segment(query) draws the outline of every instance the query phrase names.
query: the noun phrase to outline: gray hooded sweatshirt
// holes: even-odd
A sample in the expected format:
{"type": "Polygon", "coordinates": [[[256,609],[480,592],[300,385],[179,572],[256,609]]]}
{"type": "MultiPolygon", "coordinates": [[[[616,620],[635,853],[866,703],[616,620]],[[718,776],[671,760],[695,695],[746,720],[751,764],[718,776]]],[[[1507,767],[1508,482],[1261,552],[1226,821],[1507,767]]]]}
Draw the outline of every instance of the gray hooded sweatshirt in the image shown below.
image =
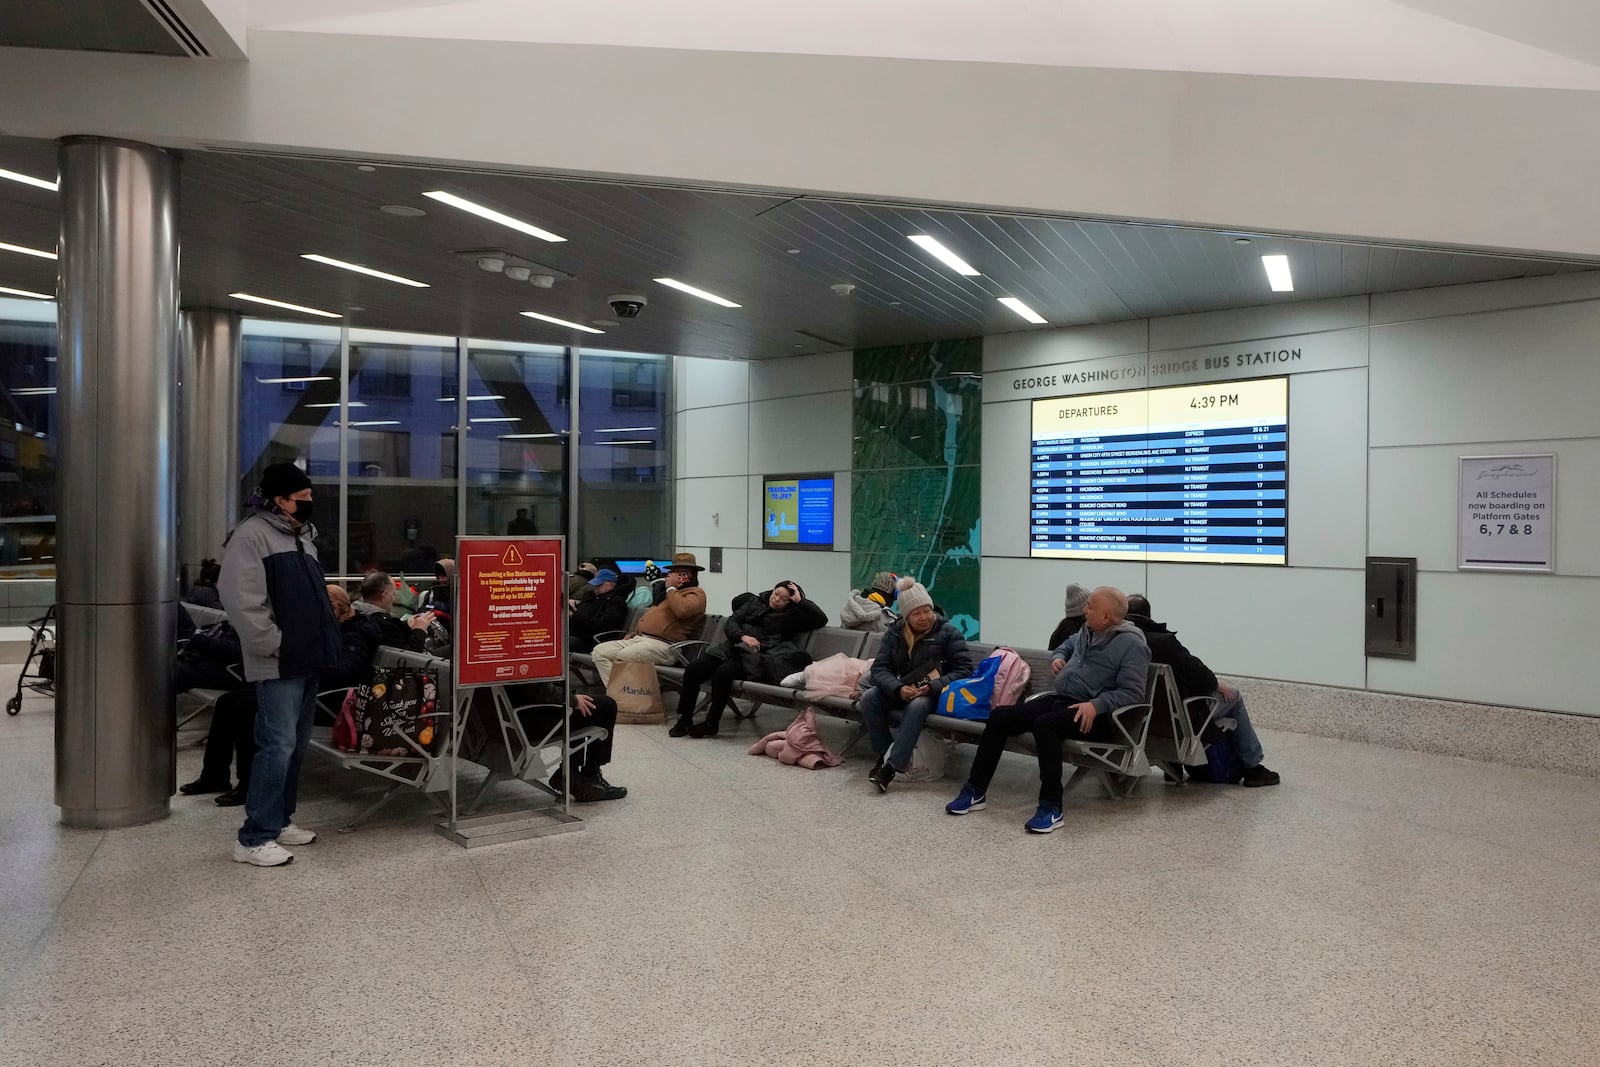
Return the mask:
{"type": "Polygon", "coordinates": [[[1066,666],[1055,678],[1054,690],[1074,702],[1092,701],[1097,713],[1103,714],[1127,705],[1142,703],[1145,698],[1151,654],[1142,630],[1126,619],[1101,634],[1084,627],[1068,642],[1072,652],[1066,666]]]}

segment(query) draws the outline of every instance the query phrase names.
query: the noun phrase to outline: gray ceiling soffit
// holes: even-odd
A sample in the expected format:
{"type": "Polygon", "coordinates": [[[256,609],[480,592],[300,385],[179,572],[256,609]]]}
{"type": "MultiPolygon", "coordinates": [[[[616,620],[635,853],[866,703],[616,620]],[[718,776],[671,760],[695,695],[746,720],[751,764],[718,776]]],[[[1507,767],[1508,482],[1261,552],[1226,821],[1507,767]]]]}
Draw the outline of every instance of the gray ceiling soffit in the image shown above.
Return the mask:
{"type": "Polygon", "coordinates": [[[164,0],[0,0],[0,46],[181,56],[207,55],[204,45],[164,0]]]}

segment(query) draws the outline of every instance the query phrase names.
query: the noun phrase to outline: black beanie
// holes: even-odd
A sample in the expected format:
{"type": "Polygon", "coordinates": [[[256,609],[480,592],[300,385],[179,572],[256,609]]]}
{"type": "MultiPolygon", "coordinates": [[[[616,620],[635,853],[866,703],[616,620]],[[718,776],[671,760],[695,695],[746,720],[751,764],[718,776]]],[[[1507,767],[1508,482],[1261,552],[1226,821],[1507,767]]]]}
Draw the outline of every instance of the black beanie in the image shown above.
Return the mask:
{"type": "Polygon", "coordinates": [[[263,472],[259,486],[261,494],[265,502],[270,503],[280,497],[290,497],[295,493],[312,487],[312,483],[304,471],[291,462],[280,462],[268,466],[263,472]]]}

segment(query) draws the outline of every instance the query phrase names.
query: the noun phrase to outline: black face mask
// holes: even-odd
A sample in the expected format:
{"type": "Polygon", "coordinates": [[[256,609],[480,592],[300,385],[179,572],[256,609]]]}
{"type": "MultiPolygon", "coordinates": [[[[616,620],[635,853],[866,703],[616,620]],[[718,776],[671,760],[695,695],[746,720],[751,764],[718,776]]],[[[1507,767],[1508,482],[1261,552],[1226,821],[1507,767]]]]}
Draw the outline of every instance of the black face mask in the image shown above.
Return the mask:
{"type": "Polygon", "coordinates": [[[294,505],[294,509],[285,513],[302,524],[307,524],[311,522],[314,508],[312,500],[291,501],[294,505]]]}

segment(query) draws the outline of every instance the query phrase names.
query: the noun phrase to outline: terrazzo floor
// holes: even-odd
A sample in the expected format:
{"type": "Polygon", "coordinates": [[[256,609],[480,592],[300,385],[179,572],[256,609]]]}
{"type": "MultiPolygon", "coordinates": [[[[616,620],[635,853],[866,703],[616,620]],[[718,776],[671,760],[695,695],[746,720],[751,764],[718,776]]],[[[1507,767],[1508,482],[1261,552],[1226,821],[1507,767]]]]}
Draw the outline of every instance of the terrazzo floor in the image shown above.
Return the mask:
{"type": "MultiPolygon", "coordinates": [[[[585,832],[464,851],[434,834],[430,804],[411,795],[353,834],[329,831],[377,795],[377,786],[313,758],[298,822],[326,831],[287,868],[257,871],[227,858],[238,815],[203,798],[175,798],[169,820],[113,833],[61,829],[52,800],[52,705],[33,697],[0,734],[0,1065],[816,1064],[1427,1065],[1596,1064],[1600,1054],[1600,781],[1265,731],[1270,764],[1286,777],[1276,790],[1164,786],[1157,775],[1120,803],[1085,785],[1069,795],[1066,826],[1047,838],[1022,833],[1036,789],[1032,761],[1008,756],[984,812],[956,820],[942,813],[968,763],[958,754],[945,782],[871,791],[862,759],[814,773],[745,755],[753,726],[710,740],[668,739],[662,727],[622,727],[610,778],[633,791],[620,803],[583,808],[585,832]]],[[[180,781],[198,770],[199,749],[181,749],[180,781]]],[[[514,802],[527,788],[511,783],[493,795],[514,802]]]]}

